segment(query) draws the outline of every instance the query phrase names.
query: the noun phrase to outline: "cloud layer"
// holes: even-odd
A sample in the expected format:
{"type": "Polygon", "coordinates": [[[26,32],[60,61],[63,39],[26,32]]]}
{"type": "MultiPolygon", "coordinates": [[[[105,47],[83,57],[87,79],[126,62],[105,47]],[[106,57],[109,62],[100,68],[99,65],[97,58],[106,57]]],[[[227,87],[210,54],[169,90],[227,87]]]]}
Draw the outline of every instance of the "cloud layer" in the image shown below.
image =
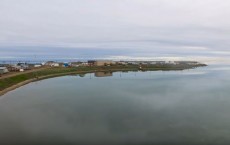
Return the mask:
{"type": "Polygon", "coordinates": [[[227,0],[201,0],[131,0],[51,0],[1,0],[0,5],[0,43],[0,57],[7,56],[14,56],[16,50],[22,53],[22,55],[46,54],[52,53],[54,55],[60,56],[64,52],[71,54],[81,51],[85,55],[95,56],[92,52],[98,51],[107,54],[100,57],[111,56],[146,57],[168,56],[173,57],[201,56],[206,57],[229,57],[230,35],[230,19],[228,19],[230,12],[230,2],[227,0]]]}

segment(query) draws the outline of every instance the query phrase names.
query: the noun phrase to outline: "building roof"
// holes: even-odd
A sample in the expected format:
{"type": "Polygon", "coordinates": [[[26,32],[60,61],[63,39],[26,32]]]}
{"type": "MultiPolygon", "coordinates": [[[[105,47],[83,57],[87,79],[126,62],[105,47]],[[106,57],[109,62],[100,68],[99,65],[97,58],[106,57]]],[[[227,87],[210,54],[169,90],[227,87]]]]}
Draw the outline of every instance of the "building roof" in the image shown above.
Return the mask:
{"type": "Polygon", "coordinates": [[[5,67],[0,67],[1,70],[6,69],[8,68],[5,67]]]}

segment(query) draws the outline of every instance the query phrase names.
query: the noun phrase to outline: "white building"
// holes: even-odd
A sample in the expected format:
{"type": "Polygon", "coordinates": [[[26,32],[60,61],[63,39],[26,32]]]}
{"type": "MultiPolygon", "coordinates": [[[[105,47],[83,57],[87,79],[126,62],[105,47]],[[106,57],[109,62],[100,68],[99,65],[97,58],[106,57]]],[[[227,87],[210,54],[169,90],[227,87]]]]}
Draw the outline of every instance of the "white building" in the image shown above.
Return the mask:
{"type": "Polygon", "coordinates": [[[43,66],[40,64],[35,64],[34,67],[37,68],[43,66]]]}
{"type": "Polygon", "coordinates": [[[7,68],[5,67],[0,67],[0,74],[8,73],[9,72],[7,68]]]}
{"type": "Polygon", "coordinates": [[[61,66],[59,65],[61,64],[51,61],[49,61],[45,63],[46,66],[57,67],[61,66]]]}
{"type": "Polygon", "coordinates": [[[51,67],[59,67],[60,66],[59,63],[53,63],[52,62],[51,67]]]}

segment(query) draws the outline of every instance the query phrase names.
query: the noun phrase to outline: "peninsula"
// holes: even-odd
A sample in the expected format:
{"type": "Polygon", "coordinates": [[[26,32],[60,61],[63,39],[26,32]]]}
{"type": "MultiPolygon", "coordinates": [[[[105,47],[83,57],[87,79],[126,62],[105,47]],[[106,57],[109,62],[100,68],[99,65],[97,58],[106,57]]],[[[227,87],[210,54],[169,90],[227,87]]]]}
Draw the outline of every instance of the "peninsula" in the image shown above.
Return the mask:
{"type": "Polygon", "coordinates": [[[107,72],[130,71],[172,71],[189,69],[193,69],[193,68],[206,66],[208,65],[193,61],[121,61],[99,60],[90,60],[86,62],[58,62],[50,61],[43,63],[37,63],[31,64],[24,62],[13,64],[1,64],[0,69],[0,96],[10,91],[28,83],[48,78],[61,76],[75,74],[81,74],[101,72],[107,72]]]}

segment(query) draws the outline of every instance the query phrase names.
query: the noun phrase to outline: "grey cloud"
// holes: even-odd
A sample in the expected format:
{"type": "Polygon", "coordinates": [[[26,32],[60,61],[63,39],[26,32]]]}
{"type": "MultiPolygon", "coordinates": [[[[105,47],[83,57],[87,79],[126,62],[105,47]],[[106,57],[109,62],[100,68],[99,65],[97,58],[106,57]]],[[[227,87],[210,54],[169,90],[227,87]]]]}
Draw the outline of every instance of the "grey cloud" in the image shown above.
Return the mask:
{"type": "Polygon", "coordinates": [[[125,56],[127,54],[123,49],[134,52],[129,55],[140,52],[144,55],[150,52],[156,52],[164,54],[176,54],[181,55],[182,53],[193,54],[201,53],[207,55],[212,51],[216,51],[229,52],[230,20],[228,18],[230,14],[230,2],[227,0],[218,1],[218,0],[160,0],[96,0],[38,0],[2,0],[0,3],[0,34],[0,52],[3,54],[5,47],[9,48],[7,53],[13,55],[12,47],[16,47],[21,50],[30,53],[35,53],[38,51],[34,48],[42,48],[43,53],[55,53],[56,48],[63,48],[67,51],[72,50],[75,52],[81,48],[105,51],[110,51],[112,55],[119,54],[115,51],[123,50],[125,56]],[[190,49],[188,52],[188,48],[197,48],[195,49],[190,49]],[[208,48],[200,50],[198,48],[208,48]]]}

